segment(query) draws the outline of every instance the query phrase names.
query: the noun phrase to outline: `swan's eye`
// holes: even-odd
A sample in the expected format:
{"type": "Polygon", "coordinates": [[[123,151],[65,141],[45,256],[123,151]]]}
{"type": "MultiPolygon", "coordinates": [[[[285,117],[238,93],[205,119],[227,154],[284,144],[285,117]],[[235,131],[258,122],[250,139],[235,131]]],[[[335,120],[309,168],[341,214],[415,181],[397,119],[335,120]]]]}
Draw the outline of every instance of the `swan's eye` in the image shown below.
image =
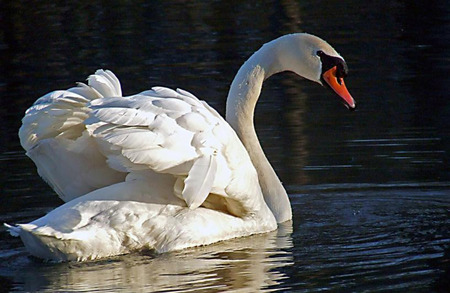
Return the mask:
{"type": "Polygon", "coordinates": [[[320,50],[318,51],[317,51],[316,55],[320,57],[322,57],[324,54],[324,52],[320,50]]]}

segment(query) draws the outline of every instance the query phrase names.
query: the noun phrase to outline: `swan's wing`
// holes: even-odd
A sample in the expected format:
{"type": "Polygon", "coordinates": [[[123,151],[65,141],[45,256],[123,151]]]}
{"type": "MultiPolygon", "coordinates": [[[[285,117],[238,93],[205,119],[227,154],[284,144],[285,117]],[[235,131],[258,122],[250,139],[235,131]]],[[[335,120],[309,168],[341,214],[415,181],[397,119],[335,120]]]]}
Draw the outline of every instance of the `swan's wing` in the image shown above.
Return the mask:
{"type": "MultiPolygon", "coordinates": [[[[112,72],[100,70],[88,78],[88,85],[81,84],[66,91],[55,91],[39,99],[26,113],[19,134],[22,144],[38,167],[39,174],[52,186],[62,199],[67,201],[90,191],[126,180],[150,180],[154,179],[141,175],[150,171],[175,176],[174,189],[166,191],[184,200],[191,209],[200,205],[242,216],[258,208],[262,198],[256,172],[245,149],[233,130],[217,112],[188,92],[159,87],[128,97],[122,97],[119,82],[112,72]]],[[[158,181],[152,181],[154,186],[158,186],[158,181]]]]}
{"type": "Polygon", "coordinates": [[[34,161],[41,176],[58,194],[65,202],[96,189],[118,182],[123,181],[126,174],[122,174],[112,169],[106,164],[104,156],[100,153],[93,139],[89,137],[85,127],[84,122],[89,116],[90,109],[86,106],[90,101],[108,96],[121,96],[120,83],[112,72],[99,70],[88,78],[88,85],[81,83],[76,87],[66,90],[60,90],[49,93],[38,99],[26,112],[22,120],[22,125],[19,131],[20,141],[28,156],[34,161]]]}
{"type": "Polygon", "coordinates": [[[121,172],[137,172],[141,170],[150,169],[159,173],[170,174],[178,178],[176,185],[173,192],[185,201],[190,208],[195,208],[203,204],[206,198],[212,193],[225,197],[231,197],[227,189],[233,178],[234,169],[244,167],[235,165],[229,161],[239,161],[231,156],[238,158],[245,157],[249,163],[248,155],[232,129],[216,112],[208,107],[191,94],[182,90],[175,91],[167,88],[156,87],[151,90],[126,98],[107,98],[94,100],[89,104],[92,110],[90,118],[85,122],[90,135],[96,139],[111,168],[121,172]],[[240,146],[230,155],[227,148],[233,149],[232,144],[240,146]]]}

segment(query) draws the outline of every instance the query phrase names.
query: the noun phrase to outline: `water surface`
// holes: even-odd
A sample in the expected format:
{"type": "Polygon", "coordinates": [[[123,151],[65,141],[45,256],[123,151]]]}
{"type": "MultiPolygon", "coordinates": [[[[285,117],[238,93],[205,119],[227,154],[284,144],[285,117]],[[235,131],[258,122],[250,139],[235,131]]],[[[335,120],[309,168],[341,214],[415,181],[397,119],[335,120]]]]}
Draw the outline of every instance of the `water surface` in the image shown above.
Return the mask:
{"type": "Polygon", "coordinates": [[[316,34],[327,40],[346,58],[350,71],[345,82],[358,103],[357,112],[348,112],[331,93],[319,86],[288,73],[273,77],[265,83],[255,119],[259,137],[267,154],[287,189],[292,202],[294,219],[274,232],[179,252],[156,255],[151,252],[142,252],[89,263],[44,263],[28,256],[20,241],[0,230],[0,279],[3,291],[20,292],[40,291],[109,292],[236,292],[275,291],[314,292],[323,291],[366,292],[445,292],[449,288],[450,208],[449,128],[450,104],[448,97],[449,71],[449,8],[445,1],[373,1],[369,3],[346,0],[335,3],[331,1],[262,1],[252,4],[229,1],[198,1],[194,3],[179,1],[126,2],[114,1],[109,5],[95,1],[79,1],[76,5],[35,3],[32,7],[25,0],[2,4],[0,35],[0,92],[1,98],[0,175],[1,191],[0,222],[23,223],[39,217],[62,203],[39,177],[32,162],[25,156],[17,137],[21,116],[35,99],[51,90],[70,87],[98,68],[112,69],[121,80],[124,93],[131,94],[158,85],[184,88],[205,100],[223,114],[228,86],[241,63],[265,42],[284,34],[303,31],[316,34]]]}

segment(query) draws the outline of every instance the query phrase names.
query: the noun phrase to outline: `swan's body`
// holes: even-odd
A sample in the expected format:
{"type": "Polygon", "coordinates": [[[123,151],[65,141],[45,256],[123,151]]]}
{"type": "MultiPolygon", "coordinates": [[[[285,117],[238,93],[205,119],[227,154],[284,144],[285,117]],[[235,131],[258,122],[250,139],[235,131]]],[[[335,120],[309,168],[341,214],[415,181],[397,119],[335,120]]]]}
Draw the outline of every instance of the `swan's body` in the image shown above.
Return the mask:
{"type": "Polygon", "coordinates": [[[343,85],[341,76],[345,71],[344,61],[333,48],[319,38],[306,34],[295,34],[282,37],[263,46],[240,69],[231,86],[227,102],[227,122],[214,110],[188,92],[158,87],[130,97],[122,97],[120,83],[112,72],[100,70],[88,78],[88,85],[80,84],[75,88],[50,93],[39,99],[26,113],[19,135],[27,154],[37,165],[39,174],[48,182],[66,203],[45,216],[30,223],[9,227],[11,234],[20,236],[30,253],[42,258],[60,260],[82,260],[110,256],[145,248],[162,252],[211,243],[232,238],[275,230],[278,223],[290,220],[292,215],[289,199],[284,188],[266,158],[258,141],[253,124],[253,113],[264,80],[277,72],[288,70],[320,83],[324,79],[346,102],[349,108],[354,108],[354,101],[347,92],[330,84],[325,74],[331,72],[339,85],[343,85]],[[331,61],[332,69],[322,68],[331,61]]]}

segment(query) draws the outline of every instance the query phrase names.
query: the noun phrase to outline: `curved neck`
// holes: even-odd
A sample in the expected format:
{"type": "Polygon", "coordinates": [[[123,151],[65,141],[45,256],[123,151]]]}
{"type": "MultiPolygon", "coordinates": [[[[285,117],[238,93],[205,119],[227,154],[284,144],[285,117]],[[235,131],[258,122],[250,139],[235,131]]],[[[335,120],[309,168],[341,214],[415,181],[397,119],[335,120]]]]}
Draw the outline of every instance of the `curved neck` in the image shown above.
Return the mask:
{"type": "Polygon", "coordinates": [[[228,95],[226,109],[226,119],[236,132],[249,153],[251,160],[257,171],[260,185],[265,201],[279,223],[292,219],[292,213],[289,198],[277,175],[266,157],[260,144],[254,126],[254,112],[262,87],[263,81],[272,75],[276,73],[284,70],[277,53],[280,48],[279,42],[272,41],[264,46],[250,57],[241,67],[233,81],[228,95]]]}

